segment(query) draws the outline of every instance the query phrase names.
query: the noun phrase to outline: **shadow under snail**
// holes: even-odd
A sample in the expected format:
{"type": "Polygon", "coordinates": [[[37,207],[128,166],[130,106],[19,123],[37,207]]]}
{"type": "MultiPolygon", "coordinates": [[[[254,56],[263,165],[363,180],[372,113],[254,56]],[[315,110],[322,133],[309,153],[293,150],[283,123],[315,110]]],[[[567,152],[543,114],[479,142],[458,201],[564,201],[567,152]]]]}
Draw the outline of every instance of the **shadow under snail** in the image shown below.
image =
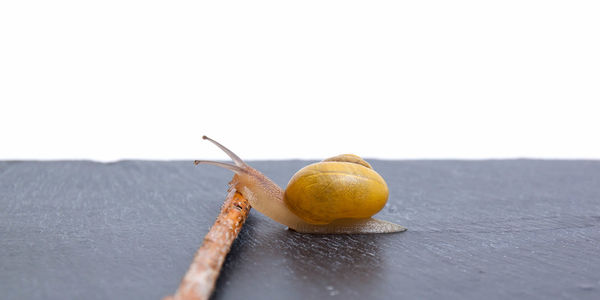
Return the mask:
{"type": "Polygon", "coordinates": [[[219,143],[207,137],[203,136],[222,150],[233,160],[234,164],[202,160],[195,160],[195,164],[211,164],[236,172],[232,181],[232,186],[246,198],[254,209],[295,231],[303,233],[328,234],[357,234],[403,232],[406,228],[390,222],[371,217],[383,208],[388,199],[388,188],[383,178],[363,159],[353,154],[342,154],[304,167],[291,178],[285,191],[263,174],[248,165],[234,153],[219,143]]]}

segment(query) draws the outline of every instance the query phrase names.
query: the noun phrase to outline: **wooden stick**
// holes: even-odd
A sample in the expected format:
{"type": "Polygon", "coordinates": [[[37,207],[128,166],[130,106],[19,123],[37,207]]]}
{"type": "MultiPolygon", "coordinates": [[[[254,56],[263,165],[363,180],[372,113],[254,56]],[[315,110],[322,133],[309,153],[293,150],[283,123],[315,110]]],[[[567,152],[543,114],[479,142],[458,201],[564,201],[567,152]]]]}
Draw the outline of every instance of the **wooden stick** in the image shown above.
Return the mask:
{"type": "Polygon", "coordinates": [[[251,207],[248,201],[231,186],[229,192],[221,209],[220,213],[212,227],[205,237],[202,245],[197,251],[189,269],[183,278],[179,287],[174,295],[165,298],[162,300],[204,300],[209,298],[213,290],[221,268],[233,242],[241,229],[249,213],[251,207]]]}

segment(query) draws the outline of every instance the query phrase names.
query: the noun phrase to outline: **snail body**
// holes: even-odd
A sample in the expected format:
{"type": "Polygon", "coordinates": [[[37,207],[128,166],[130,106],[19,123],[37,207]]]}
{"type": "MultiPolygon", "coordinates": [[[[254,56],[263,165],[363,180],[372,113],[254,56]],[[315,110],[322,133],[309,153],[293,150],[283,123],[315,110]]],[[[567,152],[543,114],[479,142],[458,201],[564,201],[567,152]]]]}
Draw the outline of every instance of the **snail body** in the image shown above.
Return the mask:
{"type": "Polygon", "coordinates": [[[311,164],[301,169],[291,178],[285,191],[260,172],[248,165],[230,150],[208,137],[202,137],[212,142],[228,154],[235,164],[210,161],[196,160],[194,164],[210,164],[226,168],[235,172],[231,185],[248,200],[253,208],[274,220],[297,232],[326,234],[333,233],[355,234],[364,233],[388,233],[405,231],[405,227],[371,217],[383,208],[388,198],[388,187],[384,180],[366,161],[356,155],[345,154],[330,158],[318,163],[311,164]]]}

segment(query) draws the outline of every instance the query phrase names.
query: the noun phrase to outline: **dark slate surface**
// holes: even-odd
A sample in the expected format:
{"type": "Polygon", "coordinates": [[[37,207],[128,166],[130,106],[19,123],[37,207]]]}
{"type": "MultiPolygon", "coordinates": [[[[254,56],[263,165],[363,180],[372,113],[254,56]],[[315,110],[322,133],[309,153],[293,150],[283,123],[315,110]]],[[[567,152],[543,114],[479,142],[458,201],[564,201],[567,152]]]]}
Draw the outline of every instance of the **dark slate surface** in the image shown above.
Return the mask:
{"type": "MultiPolygon", "coordinates": [[[[293,233],[253,211],[227,259],[215,293],[214,299],[449,299],[543,299],[554,298],[577,299],[600,299],[600,161],[557,161],[509,160],[505,161],[371,161],[391,187],[390,201],[378,217],[405,225],[410,231],[393,235],[316,236],[293,233]]],[[[173,292],[187,269],[196,250],[217,214],[226,193],[230,173],[212,166],[194,167],[191,162],[127,161],[105,164],[83,161],[55,162],[0,162],[0,299],[158,299],[173,292]]],[[[251,162],[282,186],[307,161],[251,162]]]]}

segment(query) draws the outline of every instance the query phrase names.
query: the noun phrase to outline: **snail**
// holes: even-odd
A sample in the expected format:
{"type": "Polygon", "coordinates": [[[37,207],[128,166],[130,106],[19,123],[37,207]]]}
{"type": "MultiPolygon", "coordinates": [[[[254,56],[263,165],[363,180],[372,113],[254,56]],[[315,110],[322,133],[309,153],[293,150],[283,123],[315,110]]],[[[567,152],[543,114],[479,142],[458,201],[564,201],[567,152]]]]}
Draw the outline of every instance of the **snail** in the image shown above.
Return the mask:
{"type": "Polygon", "coordinates": [[[391,222],[376,219],[371,217],[383,208],[388,199],[388,188],[383,178],[372,169],[371,165],[358,156],[351,154],[339,155],[304,167],[291,178],[285,191],[263,174],[247,164],[234,153],[219,143],[203,135],[204,140],[212,142],[222,150],[233,160],[234,164],[196,159],[193,164],[209,164],[225,168],[235,172],[231,185],[247,199],[253,208],[277,222],[286,226],[292,230],[303,233],[326,234],[356,234],[401,232],[407,229],[391,222]]]}

